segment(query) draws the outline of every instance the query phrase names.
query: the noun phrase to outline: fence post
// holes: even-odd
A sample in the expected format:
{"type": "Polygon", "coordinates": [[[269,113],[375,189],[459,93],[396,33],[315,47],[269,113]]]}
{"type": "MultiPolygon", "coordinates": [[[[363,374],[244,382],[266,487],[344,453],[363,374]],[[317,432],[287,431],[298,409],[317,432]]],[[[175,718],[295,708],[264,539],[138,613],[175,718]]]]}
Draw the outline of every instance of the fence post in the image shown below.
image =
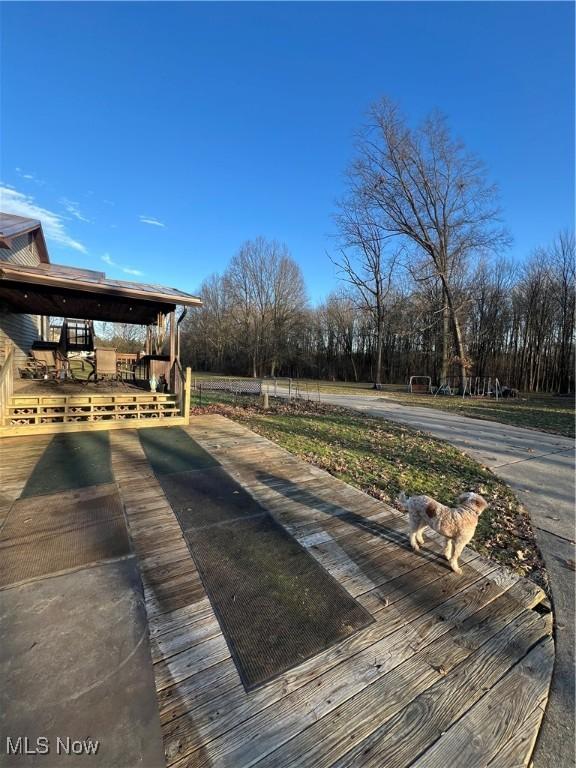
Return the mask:
{"type": "Polygon", "coordinates": [[[184,402],[184,413],[183,413],[186,423],[189,423],[190,413],[191,387],[191,368],[187,366],[185,374],[184,390],[183,394],[184,402]]]}
{"type": "Polygon", "coordinates": [[[291,396],[292,380],[293,379],[289,378],[288,383],[288,402],[292,401],[291,400],[291,396]]]}

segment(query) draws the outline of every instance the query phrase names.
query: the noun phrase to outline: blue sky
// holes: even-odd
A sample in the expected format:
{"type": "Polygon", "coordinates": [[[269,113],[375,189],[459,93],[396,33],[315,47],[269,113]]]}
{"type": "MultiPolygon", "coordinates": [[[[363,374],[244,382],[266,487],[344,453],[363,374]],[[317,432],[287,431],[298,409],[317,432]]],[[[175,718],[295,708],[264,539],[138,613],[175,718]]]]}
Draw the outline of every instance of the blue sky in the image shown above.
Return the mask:
{"type": "Polygon", "coordinates": [[[574,5],[566,2],[420,3],[4,3],[2,7],[2,148],[0,177],[6,188],[2,207],[42,217],[53,261],[96,269],[125,280],[141,272],[141,279],[194,290],[209,273],[222,270],[243,241],[261,234],[285,241],[302,267],[312,300],[319,300],[338,283],[326,252],[332,249],[334,201],[343,191],[344,171],[353,153],[353,138],[371,102],[384,94],[396,99],[414,122],[436,106],[448,115],[453,131],[487,163],[490,177],[500,185],[505,220],[515,240],[508,256],[520,260],[574,221],[574,5]]]}

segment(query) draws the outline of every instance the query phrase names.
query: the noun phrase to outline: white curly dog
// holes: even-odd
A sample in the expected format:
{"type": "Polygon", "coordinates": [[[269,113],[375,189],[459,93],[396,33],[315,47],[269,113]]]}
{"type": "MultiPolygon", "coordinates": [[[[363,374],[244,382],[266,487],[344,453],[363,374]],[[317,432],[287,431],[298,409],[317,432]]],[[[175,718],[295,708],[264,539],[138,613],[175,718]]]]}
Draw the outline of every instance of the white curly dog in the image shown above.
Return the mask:
{"type": "Polygon", "coordinates": [[[457,500],[458,507],[451,508],[439,503],[427,495],[408,497],[402,492],[397,500],[398,506],[409,514],[410,520],[410,542],[413,549],[419,552],[419,547],[424,544],[423,532],[428,526],[446,538],[445,555],[454,573],[462,573],[457,561],[463,549],[474,536],[479,516],[487,507],[487,501],[481,496],[473,492],[462,493],[457,500]]]}

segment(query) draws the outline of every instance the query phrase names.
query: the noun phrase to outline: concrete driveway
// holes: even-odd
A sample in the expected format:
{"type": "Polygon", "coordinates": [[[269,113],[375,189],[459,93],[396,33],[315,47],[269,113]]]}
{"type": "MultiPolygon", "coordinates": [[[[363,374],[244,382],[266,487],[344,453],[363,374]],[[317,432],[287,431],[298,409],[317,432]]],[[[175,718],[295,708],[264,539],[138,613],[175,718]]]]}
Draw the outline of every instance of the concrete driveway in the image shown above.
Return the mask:
{"type": "Polygon", "coordinates": [[[531,516],[540,548],[550,576],[556,623],[556,663],[548,707],[534,756],[534,768],[567,768],[575,765],[574,745],[575,679],[575,580],[573,566],[575,555],[575,467],[574,440],[561,436],[467,417],[429,408],[404,406],[379,396],[330,395],[322,393],[321,398],[323,402],[350,408],[426,431],[452,444],[489,468],[510,486],[531,516]]]}

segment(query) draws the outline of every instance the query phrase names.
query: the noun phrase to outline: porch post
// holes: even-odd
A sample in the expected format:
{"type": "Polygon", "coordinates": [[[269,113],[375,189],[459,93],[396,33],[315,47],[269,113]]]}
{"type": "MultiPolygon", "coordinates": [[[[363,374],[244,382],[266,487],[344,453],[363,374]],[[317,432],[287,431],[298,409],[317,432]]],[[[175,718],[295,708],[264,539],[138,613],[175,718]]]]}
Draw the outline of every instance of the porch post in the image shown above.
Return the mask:
{"type": "Polygon", "coordinates": [[[172,367],[176,359],[176,330],[175,315],[175,311],[172,311],[169,316],[170,318],[170,366],[172,367]]]}
{"type": "Polygon", "coordinates": [[[176,378],[178,374],[175,369],[176,351],[176,339],[175,316],[175,310],[169,313],[170,323],[170,335],[169,344],[170,366],[170,388],[172,392],[176,392],[176,378]]]}

